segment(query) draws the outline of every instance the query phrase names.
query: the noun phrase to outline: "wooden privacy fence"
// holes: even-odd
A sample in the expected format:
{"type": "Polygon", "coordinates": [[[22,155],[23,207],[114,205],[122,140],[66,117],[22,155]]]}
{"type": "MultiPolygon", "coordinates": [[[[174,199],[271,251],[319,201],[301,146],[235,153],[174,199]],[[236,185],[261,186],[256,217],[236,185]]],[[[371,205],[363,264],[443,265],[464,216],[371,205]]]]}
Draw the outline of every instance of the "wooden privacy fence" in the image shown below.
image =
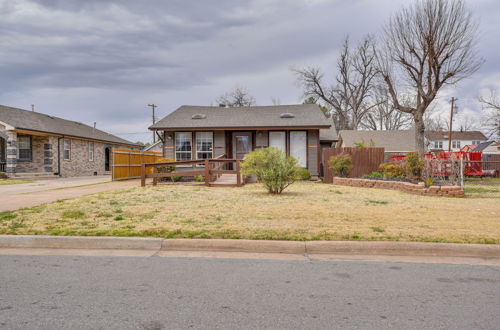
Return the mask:
{"type": "Polygon", "coordinates": [[[323,148],[323,154],[322,163],[324,171],[324,183],[333,183],[333,175],[328,165],[329,157],[345,154],[350,154],[352,161],[352,169],[349,177],[353,178],[357,178],[378,170],[380,165],[384,162],[384,148],[355,148],[348,147],[344,148],[323,148]]]}
{"type": "Polygon", "coordinates": [[[162,153],[160,152],[143,151],[139,150],[123,148],[112,148],[112,180],[116,180],[136,178],[141,178],[141,165],[145,163],[154,163],[162,159],[162,153]]]}

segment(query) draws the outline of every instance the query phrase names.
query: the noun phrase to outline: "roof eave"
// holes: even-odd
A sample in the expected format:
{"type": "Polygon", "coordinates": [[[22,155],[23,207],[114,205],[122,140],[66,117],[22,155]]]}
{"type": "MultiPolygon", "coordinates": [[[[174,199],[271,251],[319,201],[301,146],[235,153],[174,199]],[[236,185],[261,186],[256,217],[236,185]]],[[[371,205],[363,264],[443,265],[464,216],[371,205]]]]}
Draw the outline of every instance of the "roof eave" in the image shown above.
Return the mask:
{"type": "Polygon", "coordinates": [[[224,130],[255,129],[285,129],[289,128],[298,129],[327,129],[331,127],[331,125],[290,125],[288,126],[241,126],[219,127],[215,126],[215,127],[167,127],[149,127],[148,129],[153,131],[160,130],[166,130],[170,131],[181,130],[224,130]]]}

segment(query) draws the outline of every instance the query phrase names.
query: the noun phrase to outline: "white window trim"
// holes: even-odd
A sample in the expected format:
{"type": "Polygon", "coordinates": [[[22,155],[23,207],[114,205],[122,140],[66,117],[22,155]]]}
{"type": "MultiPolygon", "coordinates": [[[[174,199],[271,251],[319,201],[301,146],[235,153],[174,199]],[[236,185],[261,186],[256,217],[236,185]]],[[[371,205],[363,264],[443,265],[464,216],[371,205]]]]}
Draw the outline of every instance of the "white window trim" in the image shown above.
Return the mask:
{"type": "Polygon", "coordinates": [[[201,159],[205,159],[203,158],[199,158],[198,155],[199,151],[201,153],[208,153],[208,151],[202,151],[198,150],[198,134],[201,133],[210,133],[211,135],[212,146],[211,157],[208,159],[213,159],[214,157],[214,136],[213,132],[209,131],[201,131],[199,132],[195,132],[195,148],[196,148],[195,152],[196,160],[201,159]]]}
{"type": "Polygon", "coordinates": [[[193,132],[175,132],[174,137],[174,155],[175,161],[188,161],[192,160],[193,142],[193,132]],[[179,134],[189,134],[191,137],[191,143],[190,141],[191,146],[191,150],[189,151],[177,151],[177,135],[179,134]],[[177,152],[187,154],[189,153],[189,159],[187,160],[178,160],[177,157],[177,152]]]}
{"type": "Polygon", "coordinates": [[[88,160],[90,161],[94,161],[94,153],[95,147],[94,142],[90,142],[89,140],[88,145],[88,160]]]}
{"type": "Polygon", "coordinates": [[[64,139],[63,142],[63,159],[69,161],[71,160],[71,140],[69,139],[64,139]],[[66,151],[69,151],[68,156],[70,157],[66,158],[66,151]],[[66,148],[66,142],[68,142],[69,148],[66,148]]]}

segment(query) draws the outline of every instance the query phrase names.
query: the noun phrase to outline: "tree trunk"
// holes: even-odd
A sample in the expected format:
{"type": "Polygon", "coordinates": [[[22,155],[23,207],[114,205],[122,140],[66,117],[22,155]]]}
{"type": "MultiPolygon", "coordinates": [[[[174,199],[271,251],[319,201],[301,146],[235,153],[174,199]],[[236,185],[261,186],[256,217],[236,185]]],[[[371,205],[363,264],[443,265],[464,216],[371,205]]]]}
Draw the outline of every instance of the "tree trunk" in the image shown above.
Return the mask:
{"type": "Polygon", "coordinates": [[[413,116],[415,124],[415,137],[416,147],[418,154],[420,158],[423,158],[425,154],[425,125],[423,117],[423,111],[419,111],[419,109],[417,109],[413,114],[413,116]]]}

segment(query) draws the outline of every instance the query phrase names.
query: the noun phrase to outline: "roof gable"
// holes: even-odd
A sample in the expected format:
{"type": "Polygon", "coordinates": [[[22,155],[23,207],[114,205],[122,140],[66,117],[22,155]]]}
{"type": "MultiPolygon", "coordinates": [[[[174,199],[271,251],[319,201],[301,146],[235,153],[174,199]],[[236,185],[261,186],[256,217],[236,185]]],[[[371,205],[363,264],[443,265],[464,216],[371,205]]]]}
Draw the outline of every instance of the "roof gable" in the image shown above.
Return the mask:
{"type": "Polygon", "coordinates": [[[224,107],[202,106],[182,106],[150,127],[151,130],[160,129],[195,129],[206,128],[210,129],[258,127],[266,128],[275,127],[316,127],[329,128],[332,124],[325,116],[318,106],[314,104],[300,104],[298,105],[262,106],[242,107],[224,107]]]}

